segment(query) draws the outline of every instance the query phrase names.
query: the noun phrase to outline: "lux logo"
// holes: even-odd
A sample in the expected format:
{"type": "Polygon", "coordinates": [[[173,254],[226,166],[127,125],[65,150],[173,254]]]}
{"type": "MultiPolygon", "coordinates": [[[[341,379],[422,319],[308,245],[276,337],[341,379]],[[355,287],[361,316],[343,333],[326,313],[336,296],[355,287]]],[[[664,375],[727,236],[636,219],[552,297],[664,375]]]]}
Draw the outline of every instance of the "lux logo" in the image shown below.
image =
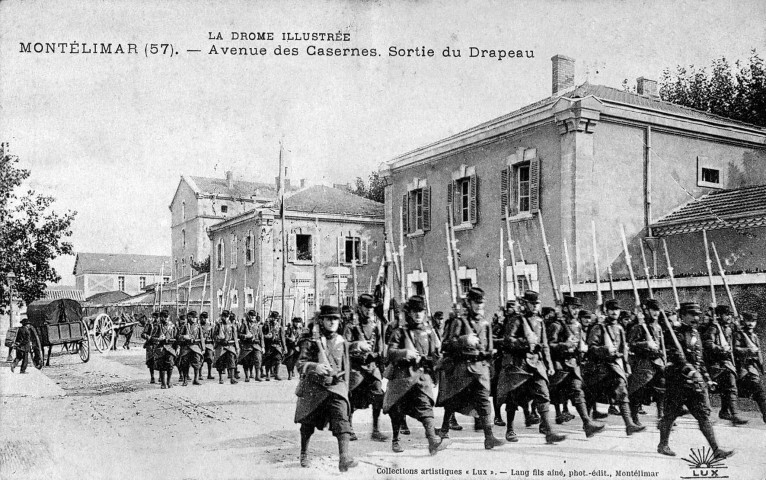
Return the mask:
{"type": "Polygon", "coordinates": [[[708,470],[705,469],[701,470],[692,470],[692,475],[695,477],[719,478],[718,471],[719,470],[708,470]]]}

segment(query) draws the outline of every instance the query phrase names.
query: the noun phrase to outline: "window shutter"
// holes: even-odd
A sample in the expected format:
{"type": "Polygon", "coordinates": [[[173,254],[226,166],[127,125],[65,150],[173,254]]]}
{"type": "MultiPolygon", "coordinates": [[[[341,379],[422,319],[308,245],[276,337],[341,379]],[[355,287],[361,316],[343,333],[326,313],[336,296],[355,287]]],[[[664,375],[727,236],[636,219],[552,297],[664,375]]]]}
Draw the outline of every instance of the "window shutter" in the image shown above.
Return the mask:
{"type": "Polygon", "coordinates": [[[361,239],[361,243],[360,248],[361,252],[360,254],[361,260],[360,264],[364,265],[368,264],[368,241],[365,239],[361,239]]]}
{"type": "Polygon", "coordinates": [[[338,244],[338,263],[340,264],[344,264],[346,255],[345,250],[345,237],[341,236],[337,238],[338,244]]]}
{"type": "Polygon", "coordinates": [[[408,201],[409,193],[405,193],[402,197],[401,212],[401,228],[403,233],[409,233],[408,217],[409,209],[408,201]]]}
{"type": "Polygon", "coordinates": [[[518,215],[519,212],[518,185],[519,180],[518,179],[519,174],[517,168],[512,167],[508,166],[509,178],[509,207],[510,215],[513,216],[518,215]]]}
{"type": "Polygon", "coordinates": [[[462,223],[462,218],[461,214],[462,206],[462,196],[459,190],[459,182],[455,181],[451,183],[453,191],[453,213],[453,225],[456,225],[462,223]]]}
{"type": "Polygon", "coordinates": [[[530,213],[537,213],[540,209],[540,201],[539,197],[540,187],[540,160],[536,158],[531,160],[530,165],[530,213]]]}
{"type": "Polygon", "coordinates": [[[470,179],[470,220],[471,224],[477,224],[479,216],[478,207],[479,207],[478,200],[478,192],[479,184],[478,177],[474,174],[469,177],[470,179]]]}
{"type": "MultiPolygon", "coordinates": [[[[447,196],[448,216],[450,212],[450,209],[453,213],[454,212],[453,201],[454,201],[453,188],[454,190],[453,183],[455,182],[450,181],[447,185],[447,196]]],[[[449,218],[447,218],[446,221],[449,221],[449,218]]],[[[454,215],[453,218],[454,220],[454,215]]]]}
{"type": "Polygon", "coordinates": [[[423,230],[428,232],[431,228],[431,215],[430,208],[431,186],[423,188],[422,194],[422,200],[423,204],[422,208],[423,214],[423,230]]]}
{"type": "Polygon", "coordinates": [[[501,193],[500,197],[501,209],[501,218],[504,218],[506,214],[506,208],[511,206],[509,205],[510,191],[510,168],[507,166],[501,170],[501,193]]]}
{"type": "Polygon", "coordinates": [[[297,247],[296,240],[296,233],[290,233],[288,239],[288,243],[287,247],[288,249],[287,256],[288,254],[287,260],[290,262],[295,262],[297,257],[296,252],[297,247]]]}

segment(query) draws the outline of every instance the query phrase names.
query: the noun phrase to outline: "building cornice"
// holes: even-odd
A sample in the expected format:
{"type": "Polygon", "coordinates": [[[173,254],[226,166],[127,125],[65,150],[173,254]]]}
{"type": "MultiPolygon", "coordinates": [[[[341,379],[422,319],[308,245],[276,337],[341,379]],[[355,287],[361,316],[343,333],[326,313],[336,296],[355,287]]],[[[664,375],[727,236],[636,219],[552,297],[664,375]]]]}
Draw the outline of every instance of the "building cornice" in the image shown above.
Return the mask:
{"type": "MultiPolygon", "coordinates": [[[[766,284],[766,273],[760,271],[759,273],[727,274],[726,278],[729,285],[757,285],[766,284]]],[[[693,277],[681,277],[675,278],[676,288],[686,288],[709,287],[711,279],[707,276],[695,276],[693,277]]],[[[596,292],[596,283],[584,283],[582,284],[574,284],[572,287],[574,294],[579,293],[596,292]]],[[[672,286],[669,278],[651,279],[652,290],[665,289],[671,290],[672,286]]],[[[613,287],[615,291],[632,291],[633,285],[630,280],[613,281],[613,287]]],[[[599,287],[602,294],[610,291],[610,286],[609,282],[600,282],[599,287]]],[[[716,286],[723,286],[723,281],[719,276],[715,276],[712,283],[716,286]]],[[[646,279],[637,280],[640,289],[646,286],[646,279]]],[[[560,285],[561,291],[569,291],[569,285],[560,285]]]]}

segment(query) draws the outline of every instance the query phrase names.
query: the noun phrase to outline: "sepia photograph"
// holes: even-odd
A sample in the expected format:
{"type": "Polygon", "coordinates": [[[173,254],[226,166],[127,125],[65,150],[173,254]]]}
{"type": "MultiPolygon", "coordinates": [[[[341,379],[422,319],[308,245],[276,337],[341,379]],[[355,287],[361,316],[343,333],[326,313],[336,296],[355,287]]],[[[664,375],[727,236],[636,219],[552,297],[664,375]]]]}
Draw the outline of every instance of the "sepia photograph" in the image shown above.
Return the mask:
{"type": "Polygon", "coordinates": [[[766,3],[761,0],[605,0],[151,1],[1,0],[0,5],[0,414],[0,479],[497,479],[766,479],[766,373],[761,345],[766,339],[766,3]]]}

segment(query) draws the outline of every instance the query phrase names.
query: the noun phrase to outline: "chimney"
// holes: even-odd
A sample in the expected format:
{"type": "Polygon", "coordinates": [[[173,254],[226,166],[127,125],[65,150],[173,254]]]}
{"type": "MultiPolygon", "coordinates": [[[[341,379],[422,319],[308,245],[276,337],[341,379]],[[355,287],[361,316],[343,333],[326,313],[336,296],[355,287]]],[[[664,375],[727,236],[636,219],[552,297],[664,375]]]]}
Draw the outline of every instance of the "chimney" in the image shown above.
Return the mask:
{"type": "Polygon", "coordinates": [[[552,95],[556,95],[560,92],[574,86],[574,77],[575,59],[559,54],[551,57],[552,65],[552,95]]]}
{"type": "Polygon", "coordinates": [[[226,173],[225,173],[227,185],[229,189],[232,189],[234,185],[233,175],[232,171],[226,171],[226,173]]]}
{"type": "Polygon", "coordinates": [[[658,88],[658,84],[656,80],[651,79],[643,77],[639,77],[637,80],[637,88],[636,90],[638,94],[654,98],[659,98],[658,88]]]}
{"type": "Polygon", "coordinates": [[[302,189],[306,187],[306,179],[300,179],[300,188],[302,189]]]}

